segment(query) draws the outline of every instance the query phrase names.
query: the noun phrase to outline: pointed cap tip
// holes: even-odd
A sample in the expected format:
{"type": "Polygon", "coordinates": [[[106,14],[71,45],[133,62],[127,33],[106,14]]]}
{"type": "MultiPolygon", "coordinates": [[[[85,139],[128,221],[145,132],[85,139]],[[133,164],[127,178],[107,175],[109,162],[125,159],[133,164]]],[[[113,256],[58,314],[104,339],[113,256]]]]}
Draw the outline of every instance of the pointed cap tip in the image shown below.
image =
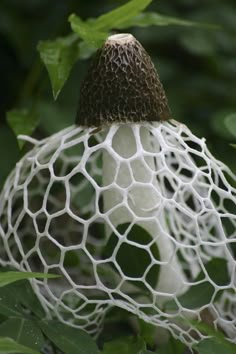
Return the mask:
{"type": "Polygon", "coordinates": [[[108,37],[105,43],[108,44],[108,43],[113,44],[122,44],[131,42],[135,42],[136,39],[135,38],[132,34],[126,33],[123,33],[119,34],[115,34],[108,37]]]}

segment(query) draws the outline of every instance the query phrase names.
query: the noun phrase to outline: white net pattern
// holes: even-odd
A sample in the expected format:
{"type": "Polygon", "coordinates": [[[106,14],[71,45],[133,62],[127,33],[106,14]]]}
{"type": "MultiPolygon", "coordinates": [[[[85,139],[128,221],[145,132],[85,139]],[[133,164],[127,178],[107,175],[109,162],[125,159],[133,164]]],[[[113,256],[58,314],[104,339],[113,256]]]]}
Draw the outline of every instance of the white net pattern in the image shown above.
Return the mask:
{"type": "Polygon", "coordinates": [[[236,257],[236,202],[235,177],[225,165],[214,158],[208,150],[204,139],[197,139],[185,125],[171,121],[163,123],[147,124],[114,125],[101,131],[73,126],[35,144],[34,148],[18,163],[6,183],[0,198],[0,265],[10,265],[20,270],[62,274],[62,278],[57,279],[31,280],[34,290],[49,316],[58,318],[63,322],[83,329],[92,334],[98,333],[108,310],[115,306],[122,308],[155,325],[165,328],[189,346],[204,336],[191,325],[183,324],[183,319],[195,318],[201,321],[206,313],[211,322],[223,329],[232,341],[236,341],[236,277],[235,273],[236,257]],[[229,277],[227,282],[216,281],[207,265],[212,258],[225,262],[229,277]],[[210,292],[209,300],[201,303],[199,299],[201,285],[210,292]],[[192,294],[186,301],[183,294],[194,288],[198,290],[196,303],[192,294]],[[138,225],[146,236],[134,236],[138,225]]]}

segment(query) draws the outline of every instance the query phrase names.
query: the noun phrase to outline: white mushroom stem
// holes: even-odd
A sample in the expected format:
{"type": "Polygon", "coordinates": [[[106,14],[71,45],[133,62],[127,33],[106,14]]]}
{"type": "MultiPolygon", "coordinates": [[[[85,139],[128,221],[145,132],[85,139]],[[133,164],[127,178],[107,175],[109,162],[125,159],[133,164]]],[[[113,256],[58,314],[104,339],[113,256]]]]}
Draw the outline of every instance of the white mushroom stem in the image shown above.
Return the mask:
{"type": "Polygon", "coordinates": [[[144,161],[143,151],[151,149],[150,136],[149,130],[139,131],[140,124],[144,125],[148,122],[169,120],[171,116],[164,90],[152,60],[142,46],[131,34],[125,34],[110,35],[91,63],[90,69],[81,87],[80,102],[77,119],[80,125],[86,126],[107,128],[106,144],[103,145],[106,150],[103,154],[103,190],[104,211],[113,225],[107,231],[108,236],[120,224],[133,222],[143,227],[154,239],[157,243],[161,257],[161,266],[157,291],[157,300],[160,304],[165,300],[167,295],[178,295],[186,289],[185,282],[185,277],[177,258],[175,246],[173,241],[168,233],[163,205],[163,199],[159,191],[155,173],[155,164],[154,157],[146,156],[144,161]],[[149,181],[147,175],[151,175],[149,181]]]}
{"type": "MultiPolygon", "coordinates": [[[[171,298],[162,295],[158,293],[179,295],[186,290],[185,276],[180,264],[175,253],[174,243],[168,235],[168,231],[164,232],[159,229],[166,227],[165,215],[163,215],[162,204],[157,181],[154,172],[150,182],[146,183],[150,170],[155,171],[154,158],[150,157],[145,160],[147,164],[144,163],[140,154],[135,158],[135,154],[141,146],[137,146],[137,137],[139,133],[142,141],[142,146],[149,151],[151,150],[150,134],[148,130],[139,129],[139,124],[119,125],[112,126],[108,132],[107,138],[112,146],[112,150],[117,153],[117,157],[112,156],[107,149],[103,154],[103,186],[109,186],[104,194],[104,208],[106,213],[110,212],[110,220],[114,227],[124,223],[130,223],[134,221],[145,229],[156,241],[162,262],[157,287],[157,301],[160,304],[171,298]]],[[[110,234],[111,230],[107,228],[107,233],[110,234]]]]}

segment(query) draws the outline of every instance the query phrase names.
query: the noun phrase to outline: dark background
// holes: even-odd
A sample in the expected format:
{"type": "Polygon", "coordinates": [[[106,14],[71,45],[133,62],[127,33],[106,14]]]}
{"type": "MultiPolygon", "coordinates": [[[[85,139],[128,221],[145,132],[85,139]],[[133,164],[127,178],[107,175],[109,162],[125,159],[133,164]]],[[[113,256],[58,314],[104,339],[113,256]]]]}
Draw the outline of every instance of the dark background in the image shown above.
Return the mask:
{"type": "MultiPolygon", "coordinates": [[[[187,124],[197,136],[206,138],[210,149],[216,157],[223,161],[236,171],[235,151],[229,144],[235,142],[235,137],[225,126],[225,116],[236,111],[236,0],[180,0],[158,1],[154,0],[148,10],[175,17],[219,25],[219,29],[174,26],[138,28],[129,29],[149,52],[157,68],[167,94],[174,118],[187,124]]],[[[71,30],[67,18],[73,12],[84,18],[95,17],[126,2],[118,0],[0,0],[0,7],[0,129],[0,184],[23,153],[19,151],[15,136],[5,122],[6,111],[14,108],[35,107],[41,123],[34,134],[38,137],[44,137],[74,122],[80,84],[89,62],[79,60],[72,71],[71,75],[57,101],[53,100],[50,83],[46,70],[41,62],[36,48],[39,40],[51,39],[68,34],[71,30]]]]}

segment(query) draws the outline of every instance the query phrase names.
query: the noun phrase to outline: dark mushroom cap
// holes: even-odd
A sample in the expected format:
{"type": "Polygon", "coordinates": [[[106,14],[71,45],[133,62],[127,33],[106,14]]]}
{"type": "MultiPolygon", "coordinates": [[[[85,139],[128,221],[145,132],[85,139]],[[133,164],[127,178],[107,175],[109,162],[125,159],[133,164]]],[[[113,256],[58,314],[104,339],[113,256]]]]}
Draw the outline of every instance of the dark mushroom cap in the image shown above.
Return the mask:
{"type": "Polygon", "coordinates": [[[79,105],[76,123],[82,126],[91,126],[100,127],[108,124],[117,123],[156,121],[163,121],[171,118],[166,96],[158,75],[150,57],[140,43],[131,34],[118,34],[109,37],[102,48],[98,50],[92,62],[86,77],[81,87],[79,105]]]}

